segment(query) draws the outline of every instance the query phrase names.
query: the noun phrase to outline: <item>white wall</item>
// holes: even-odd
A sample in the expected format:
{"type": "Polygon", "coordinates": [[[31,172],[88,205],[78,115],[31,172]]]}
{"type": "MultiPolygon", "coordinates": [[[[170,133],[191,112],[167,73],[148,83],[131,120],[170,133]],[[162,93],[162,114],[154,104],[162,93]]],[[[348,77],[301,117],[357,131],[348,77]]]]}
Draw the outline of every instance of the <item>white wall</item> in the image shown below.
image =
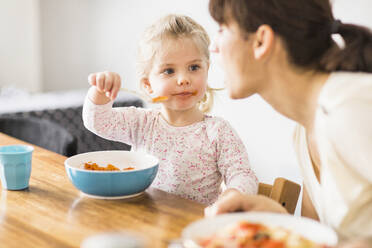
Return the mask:
{"type": "Polygon", "coordinates": [[[41,0],[43,55],[43,61],[45,90],[61,90],[82,87],[86,87],[87,75],[91,72],[106,70],[112,70],[121,73],[128,88],[136,88],[134,63],[138,39],[144,28],[158,18],[170,12],[187,14],[195,18],[210,30],[216,30],[210,27],[215,24],[208,16],[207,6],[208,0],[193,0],[181,1],[177,0],[177,4],[171,0],[150,1],[146,0],[109,0],[105,1],[101,0],[41,0]]]}
{"type": "MultiPolygon", "coordinates": [[[[121,72],[131,88],[134,81],[134,72],[133,60],[136,48],[136,42],[143,28],[162,15],[171,12],[176,12],[190,15],[203,25],[212,36],[215,32],[216,27],[207,10],[208,0],[177,0],[177,4],[171,0],[160,0],[156,1],[144,0],[53,0],[0,0],[0,30],[2,34],[0,41],[0,86],[11,85],[32,91],[45,90],[59,90],[86,87],[86,74],[93,71],[108,69],[121,72]]],[[[343,20],[371,26],[372,21],[369,13],[372,7],[372,2],[368,0],[333,0],[336,16],[343,20]]],[[[215,76],[211,75],[212,81],[215,76]]]]}
{"type": "Polygon", "coordinates": [[[41,70],[39,19],[39,0],[0,0],[0,32],[1,36],[0,41],[0,87],[9,86],[13,86],[35,92],[41,90],[42,85],[41,70]]]}
{"type": "Polygon", "coordinates": [[[355,1],[347,0],[333,0],[333,9],[335,17],[340,19],[343,22],[348,23],[346,22],[354,23],[366,26],[372,29],[372,14],[371,16],[372,8],[372,0],[353,0],[355,1]]]}

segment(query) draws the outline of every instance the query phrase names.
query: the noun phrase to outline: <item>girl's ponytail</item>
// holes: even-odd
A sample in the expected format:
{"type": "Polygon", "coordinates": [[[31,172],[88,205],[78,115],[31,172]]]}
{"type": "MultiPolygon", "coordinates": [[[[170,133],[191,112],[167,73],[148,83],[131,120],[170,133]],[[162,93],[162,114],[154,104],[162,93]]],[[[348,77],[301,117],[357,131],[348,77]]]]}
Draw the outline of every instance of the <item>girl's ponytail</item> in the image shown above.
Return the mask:
{"type": "Polygon", "coordinates": [[[208,85],[204,96],[200,102],[199,105],[199,110],[203,112],[203,113],[207,113],[212,109],[214,101],[214,97],[215,93],[214,91],[217,89],[210,88],[208,85]]]}
{"type": "Polygon", "coordinates": [[[223,88],[211,88],[208,85],[204,96],[199,103],[199,110],[203,112],[203,113],[207,113],[211,111],[213,107],[214,101],[215,96],[217,91],[220,91],[225,89],[223,88]]]}

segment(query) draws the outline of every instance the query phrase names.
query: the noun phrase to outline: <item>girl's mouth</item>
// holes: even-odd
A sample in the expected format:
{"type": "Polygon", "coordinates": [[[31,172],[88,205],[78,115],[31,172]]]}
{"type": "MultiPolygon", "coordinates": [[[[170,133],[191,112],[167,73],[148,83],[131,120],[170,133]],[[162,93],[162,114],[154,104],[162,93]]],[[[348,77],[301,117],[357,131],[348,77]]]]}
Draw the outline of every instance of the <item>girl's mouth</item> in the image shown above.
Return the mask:
{"type": "Polygon", "coordinates": [[[183,92],[175,94],[173,95],[176,96],[195,96],[197,93],[197,91],[193,92],[183,92]]]}

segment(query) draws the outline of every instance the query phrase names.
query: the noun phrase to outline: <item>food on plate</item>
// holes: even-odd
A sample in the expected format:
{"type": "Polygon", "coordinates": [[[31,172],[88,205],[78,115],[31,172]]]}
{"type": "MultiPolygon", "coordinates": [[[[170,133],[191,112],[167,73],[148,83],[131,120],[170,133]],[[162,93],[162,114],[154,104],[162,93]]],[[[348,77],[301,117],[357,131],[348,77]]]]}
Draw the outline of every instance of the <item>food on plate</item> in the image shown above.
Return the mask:
{"type": "MultiPolygon", "coordinates": [[[[119,171],[121,170],[117,167],[111,164],[109,164],[105,167],[102,167],[100,166],[96,163],[90,162],[86,162],[88,163],[84,163],[84,169],[89,170],[107,171],[119,171]]],[[[136,168],[132,167],[126,167],[128,168],[124,168],[123,171],[133,170],[136,168]]]]}
{"type": "Polygon", "coordinates": [[[242,222],[235,223],[225,227],[207,238],[202,238],[197,241],[199,245],[204,248],[325,248],[328,246],[324,245],[318,244],[302,236],[282,227],[272,226],[256,223],[250,223],[246,221],[240,221],[242,222]]]}

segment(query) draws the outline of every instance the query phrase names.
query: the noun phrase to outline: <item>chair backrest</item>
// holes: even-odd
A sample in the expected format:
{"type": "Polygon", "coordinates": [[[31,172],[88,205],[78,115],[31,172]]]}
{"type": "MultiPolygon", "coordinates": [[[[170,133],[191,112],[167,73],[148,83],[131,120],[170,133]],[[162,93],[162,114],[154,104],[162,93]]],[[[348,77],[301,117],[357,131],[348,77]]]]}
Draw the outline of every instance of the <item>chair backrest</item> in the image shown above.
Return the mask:
{"type": "Polygon", "coordinates": [[[69,132],[63,127],[51,121],[43,119],[30,117],[0,117],[0,132],[10,135],[14,137],[47,149],[58,153],[67,156],[71,156],[76,154],[77,148],[77,139],[69,132]]]}
{"type": "Polygon", "coordinates": [[[280,203],[289,213],[293,214],[295,210],[299,196],[301,188],[299,184],[283,178],[276,178],[273,185],[262,183],[259,184],[259,188],[258,193],[259,194],[267,196],[280,203]]]}
{"type": "MultiPolygon", "coordinates": [[[[105,139],[97,135],[85,128],[82,118],[82,105],[73,106],[54,108],[47,108],[39,110],[23,111],[7,113],[0,113],[0,117],[22,117],[27,118],[31,117],[36,118],[49,120],[60,125],[77,138],[77,154],[94,151],[111,150],[130,150],[131,146],[124,143],[105,139]]],[[[122,96],[117,98],[114,103],[113,107],[143,107],[144,103],[142,100],[133,96],[126,96],[124,93],[122,96]]],[[[67,93],[65,97],[70,97],[75,100],[78,95],[71,91],[71,95],[67,93]]]]}

